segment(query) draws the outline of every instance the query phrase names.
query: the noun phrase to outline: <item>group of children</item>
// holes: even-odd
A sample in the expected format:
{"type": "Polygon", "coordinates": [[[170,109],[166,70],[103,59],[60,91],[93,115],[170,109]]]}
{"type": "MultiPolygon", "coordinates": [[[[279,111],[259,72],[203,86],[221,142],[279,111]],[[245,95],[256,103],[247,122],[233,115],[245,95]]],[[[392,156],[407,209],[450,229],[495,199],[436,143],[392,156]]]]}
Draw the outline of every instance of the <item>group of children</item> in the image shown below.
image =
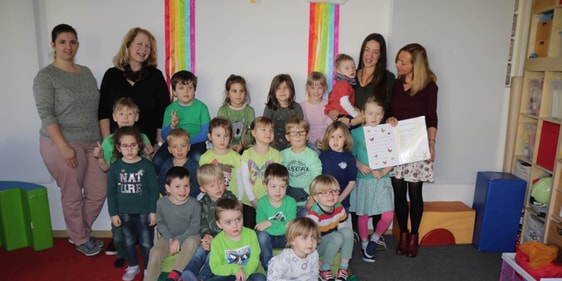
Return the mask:
{"type": "Polygon", "coordinates": [[[349,130],[348,125],[336,120],[343,116],[364,115],[364,126],[377,126],[385,115],[382,104],[370,98],[361,110],[354,109],[352,87],[355,74],[353,58],[339,55],[337,63],[337,82],[328,102],[322,98],[327,88],[325,76],[318,72],[310,73],[307,82],[308,99],[300,104],[295,102],[295,91],[291,76],[284,74],[277,75],[272,82],[263,116],[255,117],[254,109],[247,103],[249,99],[244,78],[233,74],[227,79],[225,87],[225,103],[219,110],[217,117],[211,119],[206,105],[194,96],[198,78],[189,71],[178,71],[171,79],[175,101],[167,108],[161,135],[167,141],[155,152],[145,135],[133,126],[139,115],[138,108],[128,97],[117,100],[113,116],[119,127],[113,135],[107,137],[95,152],[102,169],[108,171],[108,207],[112,223],[113,238],[120,258],[126,257],[128,266],[122,280],[133,280],[140,271],[136,248],[138,242],[143,256],[145,280],[158,280],[162,261],[168,255],[179,255],[167,280],[302,280],[347,280],[349,261],[352,255],[354,233],[349,212],[357,214],[357,227],[362,243],[363,260],[374,263],[375,248],[385,244],[381,237],[392,220],[392,191],[388,174],[392,167],[376,170],[369,168],[363,129],[349,130]],[[368,239],[368,217],[382,215],[372,236],[368,239]],[[273,257],[273,248],[286,248],[277,256],[273,257]],[[267,277],[256,271],[260,263],[267,273],[267,277]],[[155,224],[160,238],[153,245],[155,224]],[[335,262],[338,269],[334,277],[331,269],[335,262]],[[341,260],[334,260],[339,251],[341,260]],[[334,93],[344,88],[346,93],[334,93]],[[207,150],[207,140],[212,147],[207,150]]]}

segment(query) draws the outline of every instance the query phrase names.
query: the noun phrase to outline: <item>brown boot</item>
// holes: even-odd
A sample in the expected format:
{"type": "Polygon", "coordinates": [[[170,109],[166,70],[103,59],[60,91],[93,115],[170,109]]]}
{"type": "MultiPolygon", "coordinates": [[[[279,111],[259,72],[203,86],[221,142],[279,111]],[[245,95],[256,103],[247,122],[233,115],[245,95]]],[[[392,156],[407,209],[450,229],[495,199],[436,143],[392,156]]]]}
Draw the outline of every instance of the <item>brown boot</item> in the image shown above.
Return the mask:
{"type": "Polygon", "coordinates": [[[408,251],[407,256],[410,257],[416,257],[418,253],[418,234],[410,234],[410,237],[408,251]]]}
{"type": "Polygon", "coordinates": [[[398,245],[398,246],[396,249],[396,254],[400,255],[407,254],[408,252],[409,237],[409,233],[407,232],[403,232],[401,233],[400,234],[400,239],[398,245]]]}

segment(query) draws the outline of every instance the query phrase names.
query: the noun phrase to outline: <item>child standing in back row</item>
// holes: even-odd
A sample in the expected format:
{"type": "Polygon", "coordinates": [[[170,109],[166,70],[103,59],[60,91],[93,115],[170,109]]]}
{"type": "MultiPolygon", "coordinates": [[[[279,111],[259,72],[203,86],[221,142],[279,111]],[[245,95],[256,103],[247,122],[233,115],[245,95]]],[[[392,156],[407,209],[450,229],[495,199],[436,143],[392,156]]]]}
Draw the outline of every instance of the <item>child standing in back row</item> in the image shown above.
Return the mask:
{"type": "Polygon", "coordinates": [[[339,54],[336,60],[336,81],[329,96],[328,103],[325,108],[324,113],[327,114],[334,110],[340,111],[338,116],[332,115],[332,119],[336,121],[335,117],[339,118],[343,117],[348,118],[352,117],[354,118],[359,115],[359,111],[355,106],[355,93],[353,87],[357,84],[356,80],[355,63],[351,56],[344,54],[339,54]]]}
{"type": "Polygon", "coordinates": [[[309,74],[306,82],[307,100],[301,102],[304,118],[310,125],[309,138],[309,147],[310,147],[317,151],[320,146],[326,128],[332,121],[328,115],[324,114],[324,110],[328,100],[323,99],[323,98],[328,86],[325,77],[322,73],[314,71],[309,74]]]}
{"type": "Polygon", "coordinates": [[[232,126],[232,132],[231,136],[232,140],[232,149],[239,153],[240,153],[251,144],[251,139],[250,126],[255,117],[255,113],[254,108],[249,105],[250,99],[245,80],[242,76],[232,74],[228,78],[225,84],[225,97],[224,104],[218,109],[217,117],[224,117],[229,120],[232,126]]]}
{"type": "Polygon", "coordinates": [[[378,243],[383,243],[381,237],[388,228],[393,219],[394,214],[393,197],[393,191],[389,174],[392,169],[392,166],[381,169],[371,169],[369,166],[369,157],[367,153],[364,128],[371,128],[379,125],[384,116],[383,104],[370,96],[364,104],[363,113],[365,120],[363,126],[351,131],[354,144],[353,149],[353,154],[356,158],[358,171],[357,176],[357,186],[351,194],[351,202],[350,211],[356,213],[358,217],[358,230],[362,245],[362,252],[363,260],[367,262],[375,262],[375,253],[378,243]],[[369,217],[380,214],[381,218],[375,226],[375,230],[368,241],[368,223],[369,217]]]}
{"type": "Polygon", "coordinates": [[[296,115],[303,117],[303,112],[300,104],[295,102],[295,90],[292,78],[287,74],[279,74],[272,79],[263,116],[267,117],[273,121],[275,133],[272,146],[276,149],[280,151],[288,147],[289,145],[288,141],[285,137],[285,124],[289,117],[296,115]]]}
{"type": "Polygon", "coordinates": [[[143,256],[145,275],[149,257],[149,252],[153,245],[153,227],[156,223],[156,203],[158,196],[157,177],[152,163],[140,156],[140,152],[145,148],[140,132],[137,128],[128,126],[117,129],[113,135],[113,139],[115,146],[114,154],[117,159],[110,167],[107,178],[107,193],[108,209],[113,226],[122,227],[125,240],[125,250],[129,266],[121,279],[125,281],[132,281],[140,271],[137,255],[137,243],[140,244],[141,252],[143,256]]]}
{"type": "MultiPolygon", "coordinates": [[[[197,82],[197,78],[193,73],[183,70],[175,73],[172,77],[171,82],[173,95],[178,98],[167,107],[164,114],[161,135],[163,139],[167,139],[168,132],[177,127],[182,128],[188,132],[190,137],[190,149],[189,156],[198,163],[200,157],[206,150],[206,144],[208,129],[208,124],[211,118],[207,106],[201,101],[195,97],[197,82]]],[[[159,170],[163,162],[170,157],[170,153],[166,149],[168,144],[165,142],[157,152],[153,160],[157,170],[159,170]]]]}

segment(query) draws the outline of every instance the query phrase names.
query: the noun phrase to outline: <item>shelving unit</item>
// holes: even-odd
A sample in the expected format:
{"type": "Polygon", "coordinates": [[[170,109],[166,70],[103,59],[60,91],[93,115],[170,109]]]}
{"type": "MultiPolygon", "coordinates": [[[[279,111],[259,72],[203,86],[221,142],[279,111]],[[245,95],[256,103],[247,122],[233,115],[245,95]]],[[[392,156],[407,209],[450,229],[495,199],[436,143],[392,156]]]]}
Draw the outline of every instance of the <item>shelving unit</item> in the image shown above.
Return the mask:
{"type": "Polygon", "coordinates": [[[561,0],[535,0],[531,9],[527,47],[527,58],[524,65],[524,78],[517,124],[517,129],[514,154],[512,166],[512,172],[523,176],[527,181],[521,241],[534,240],[556,245],[561,248],[560,255],[562,257],[562,140],[560,127],[562,123],[560,119],[561,115],[562,101],[562,45],[562,9],[561,0]],[[553,184],[549,204],[543,207],[537,206],[531,202],[531,192],[534,184],[538,179],[548,176],[553,177],[553,184]]]}

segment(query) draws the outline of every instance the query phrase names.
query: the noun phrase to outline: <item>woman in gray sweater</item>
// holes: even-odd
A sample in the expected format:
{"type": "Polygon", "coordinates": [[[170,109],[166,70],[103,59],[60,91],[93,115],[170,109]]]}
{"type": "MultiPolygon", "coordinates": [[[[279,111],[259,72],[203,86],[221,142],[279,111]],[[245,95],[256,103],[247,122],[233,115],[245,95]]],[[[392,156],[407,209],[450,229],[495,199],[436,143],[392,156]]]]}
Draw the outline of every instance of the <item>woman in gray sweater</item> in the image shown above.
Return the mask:
{"type": "Polygon", "coordinates": [[[92,73],[87,67],[76,64],[74,60],[78,47],[77,33],[73,27],[65,24],[60,24],[53,28],[51,46],[54,51],[54,61],[39,71],[35,78],[33,87],[36,106],[42,124],[40,131],[40,152],[46,166],[60,188],[63,213],[70,243],[76,245],[77,250],[87,256],[98,255],[103,246],[103,242],[90,237],[92,224],[98,216],[103,205],[106,195],[106,176],[99,167],[93,153],[97,141],[101,139],[97,112],[100,94],[98,90],[96,81],[92,73]]]}

